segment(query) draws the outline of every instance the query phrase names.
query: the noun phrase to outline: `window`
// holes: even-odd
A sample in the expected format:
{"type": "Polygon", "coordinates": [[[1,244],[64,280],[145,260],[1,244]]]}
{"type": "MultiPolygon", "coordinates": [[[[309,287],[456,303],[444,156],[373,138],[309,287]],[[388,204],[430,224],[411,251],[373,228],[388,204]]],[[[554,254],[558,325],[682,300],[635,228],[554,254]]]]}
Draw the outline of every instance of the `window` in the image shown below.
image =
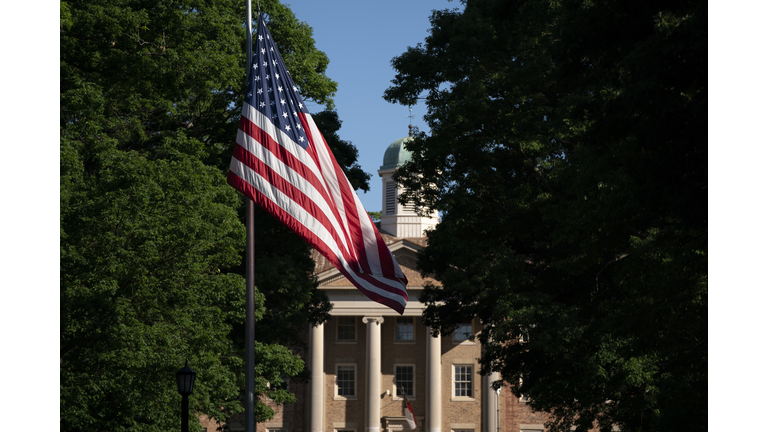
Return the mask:
{"type": "Polygon", "coordinates": [[[530,337],[531,330],[535,327],[535,324],[532,324],[522,328],[521,331],[520,337],[519,339],[520,343],[526,343],[530,342],[531,338],[530,337]]]}
{"type": "Polygon", "coordinates": [[[411,365],[394,365],[394,371],[395,393],[396,397],[402,397],[404,394],[413,399],[415,395],[414,388],[414,378],[415,374],[414,372],[415,366],[411,365]]]}
{"type": "Polygon", "coordinates": [[[460,342],[469,340],[473,335],[472,326],[471,322],[466,324],[461,324],[456,326],[454,334],[454,342],[460,342]]]}
{"type": "Polygon", "coordinates": [[[469,365],[456,365],[454,368],[454,397],[472,398],[472,390],[473,366],[469,365]]]}
{"type": "Polygon", "coordinates": [[[351,342],[356,341],[356,324],[355,317],[338,317],[337,326],[337,341],[346,342],[351,342]]]}
{"type": "Polygon", "coordinates": [[[355,389],[356,369],[356,365],[336,365],[336,395],[343,398],[356,397],[355,389]]]}
{"type": "Polygon", "coordinates": [[[414,341],[414,321],[413,317],[396,317],[396,330],[395,341],[401,342],[404,341],[414,341]]]}
{"type": "MultiPolygon", "coordinates": [[[[268,385],[269,391],[285,390],[287,391],[289,386],[290,378],[288,375],[283,374],[280,378],[281,382],[279,383],[275,383],[269,382],[268,385]]],[[[272,432],[271,428],[269,432],[272,432]]]]}

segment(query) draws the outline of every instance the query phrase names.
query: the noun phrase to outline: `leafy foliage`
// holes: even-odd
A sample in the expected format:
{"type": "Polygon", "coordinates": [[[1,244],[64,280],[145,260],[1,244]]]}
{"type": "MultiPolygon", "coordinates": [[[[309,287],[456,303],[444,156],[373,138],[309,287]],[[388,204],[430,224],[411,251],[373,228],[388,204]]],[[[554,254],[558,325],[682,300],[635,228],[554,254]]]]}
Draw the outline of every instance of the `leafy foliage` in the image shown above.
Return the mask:
{"type": "MultiPolygon", "coordinates": [[[[179,426],[180,397],[175,388],[175,371],[187,361],[199,373],[194,393],[190,396],[190,411],[222,420],[242,410],[245,306],[243,268],[244,230],[244,200],[224,181],[237,128],[245,78],[244,3],[232,0],[200,1],[75,0],[61,3],[60,113],[61,295],[61,430],[176,430],[179,426]]],[[[293,395],[276,387],[284,377],[305,374],[304,363],[288,349],[297,347],[299,330],[327,319],[330,304],[311,276],[313,268],[308,246],[264,212],[257,213],[257,218],[256,391],[280,403],[296,400],[293,395]]],[[[324,74],[329,58],[314,47],[311,27],[295,18],[289,9],[275,0],[263,0],[261,5],[288,67],[303,96],[332,109],[336,84],[324,74]]],[[[345,170],[357,170],[355,148],[341,141],[345,170]]],[[[257,422],[268,418],[274,413],[257,398],[257,422]]],[[[367,188],[368,177],[358,174],[356,187],[367,188]]]]}
{"type": "Polygon", "coordinates": [[[429,244],[420,257],[420,269],[437,277],[443,286],[425,289],[425,322],[444,333],[475,315],[488,325],[479,338],[488,345],[481,360],[484,372],[496,370],[517,395],[527,394],[533,408],[554,414],[553,429],[567,431],[573,424],[583,431],[595,425],[606,431],[617,425],[627,431],[707,428],[707,4],[701,1],[643,2],[466,1],[465,10],[434,11],[430,37],[393,60],[397,74],[384,98],[409,105],[425,91],[431,135],[421,134],[407,146],[414,158],[394,175],[408,190],[400,198],[442,213],[441,223],[429,235],[429,244]],[[524,332],[531,341],[517,343],[524,332]]]}

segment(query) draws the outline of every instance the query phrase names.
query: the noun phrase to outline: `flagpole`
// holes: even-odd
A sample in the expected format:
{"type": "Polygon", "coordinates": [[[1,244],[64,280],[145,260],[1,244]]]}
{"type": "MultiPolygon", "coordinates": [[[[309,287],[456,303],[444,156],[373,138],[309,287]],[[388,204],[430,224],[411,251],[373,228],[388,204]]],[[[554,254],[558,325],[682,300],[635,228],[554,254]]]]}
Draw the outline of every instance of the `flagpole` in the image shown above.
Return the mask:
{"type": "MultiPolygon", "coordinates": [[[[255,432],[254,423],[254,377],[255,363],[254,359],[255,341],[254,274],[255,261],[254,256],[254,201],[248,198],[246,209],[246,312],[245,347],[245,375],[246,387],[245,432],[255,432]]],[[[252,5],[251,0],[246,0],[247,55],[246,62],[246,77],[248,77],[252,60],[252,5]]]]}

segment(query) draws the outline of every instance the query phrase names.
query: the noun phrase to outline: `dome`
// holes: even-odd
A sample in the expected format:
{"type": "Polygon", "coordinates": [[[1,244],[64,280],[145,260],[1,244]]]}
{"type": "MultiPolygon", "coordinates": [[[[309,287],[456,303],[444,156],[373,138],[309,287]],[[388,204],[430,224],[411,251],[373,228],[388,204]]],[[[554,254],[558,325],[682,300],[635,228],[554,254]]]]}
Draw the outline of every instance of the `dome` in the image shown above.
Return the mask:
{"type": "Polygon", "coordinates": [[[404,137],[395,141],[389,145],[385,152],[383,160],[383,164],[379,169],[386,169],[395,168],[402,165],[411,159],[411,152],[404,148],[404,143],[413,139],[412,137],[404,137]]]}

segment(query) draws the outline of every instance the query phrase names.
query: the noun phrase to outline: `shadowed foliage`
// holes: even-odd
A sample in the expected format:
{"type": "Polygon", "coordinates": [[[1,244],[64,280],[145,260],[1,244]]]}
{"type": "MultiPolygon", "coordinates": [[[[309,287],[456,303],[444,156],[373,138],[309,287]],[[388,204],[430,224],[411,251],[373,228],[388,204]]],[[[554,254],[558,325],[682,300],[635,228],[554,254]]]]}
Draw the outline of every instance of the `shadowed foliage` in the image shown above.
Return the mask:
{"type": "Polygon", "coordinates": [[[399,198],[443,214],[419,260],[422,271],[437,276],[443,288],[430,287],[423,293],[425,323],[445,333],[475,315],[487,325],[479,338],[487,345],[481,360],[483,372],[498,371],[516,395],[528,395],[532,408],[552,412],[554,430],[620,427],[623,431],[707,430],[707,3],[697,0],[628,2],[469,0],[463,10],[434,11],[428,39],[392,60],[396,75],[384,99],[408,105],[425,96],[430,135],[422,134],[406,145],[414,158],[394,175],[408,190],[399,198]],[[529,342],[516,343],[525,334],[529,342]]]}

